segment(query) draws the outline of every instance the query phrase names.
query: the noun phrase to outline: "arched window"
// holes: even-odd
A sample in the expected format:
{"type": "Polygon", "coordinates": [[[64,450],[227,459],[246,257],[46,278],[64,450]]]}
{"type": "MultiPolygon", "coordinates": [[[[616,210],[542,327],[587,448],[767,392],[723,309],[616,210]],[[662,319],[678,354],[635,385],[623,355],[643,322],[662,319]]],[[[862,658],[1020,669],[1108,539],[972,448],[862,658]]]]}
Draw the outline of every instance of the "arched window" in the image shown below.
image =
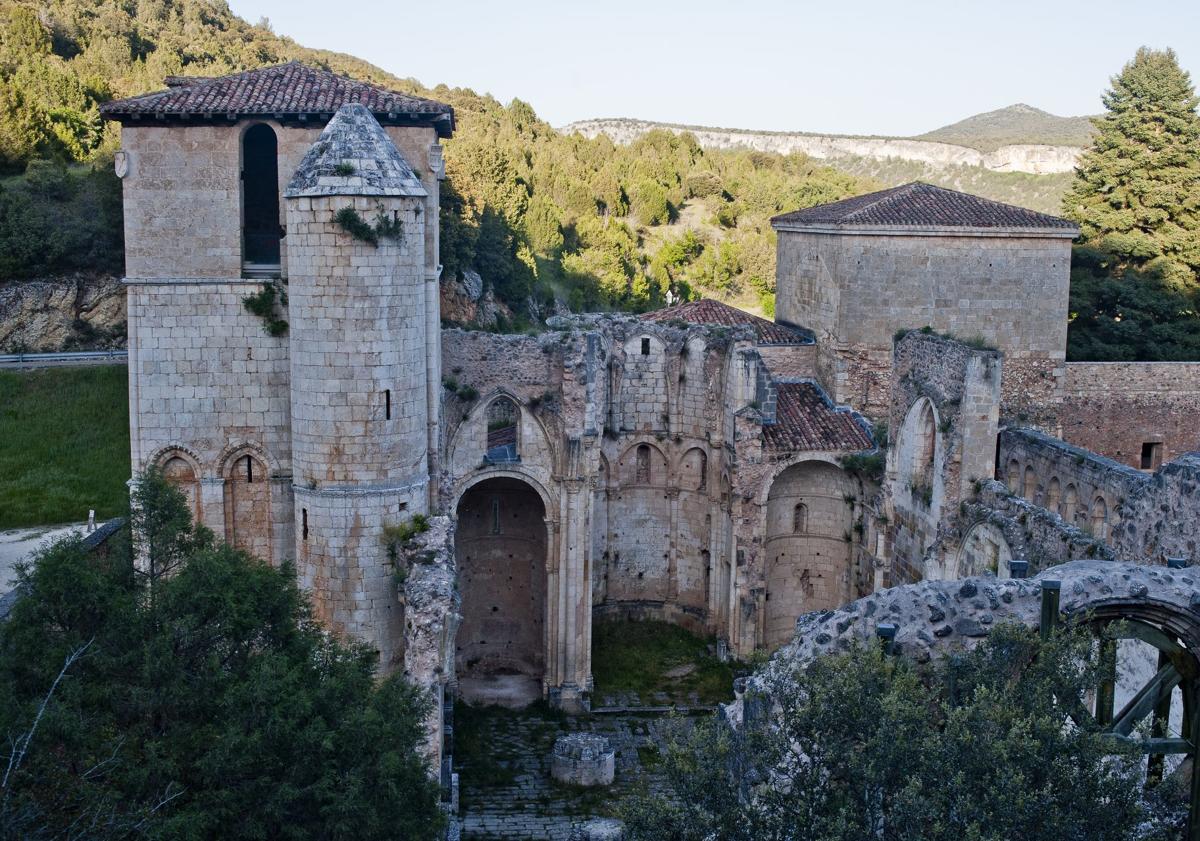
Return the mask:
{"type": "Polygon", "coordinates": [[[1068,524],[1075,525],[1078,503],[1078,497],[1077,490],[1074,484],[1068,484],[1064,496],[1061,518],[1068,524]]]}
{"type": "Polygon", "coordinates": [[[1038,484],[1036,473],[1031,466],[1026,466],[1024,474],[1024,478],[1022,494],[1025,499],[1031,502],[1035,502],[1038,484]]]}
{"type": "Polygon", "coordinates": [[[244,133],[242,144],[242,207],[243,263],[246,271],[267,274],[278,273],[280,266],[280,244],[282,232],[280,221],[277,138],[272,128],[265,124],[255,124],[244,133]]]}
{"type": "Polygon", "coordinates": [[[1056,514],[1060,514],[1061,491],[1059,479],[1053,476],[1048,484],[1043,507],[1056,514]]]}
{"type": "Polygon", "coordinates": [[[518,422],[519,410],[516,404],[507,397],[499,397],[490,404],[486,411],[487,428],[485,449],[487,461],[493,463],[514,462],[519,460],[518,422]]]}
{"type": "Polygon", "coordinates": [[[802,502],[795,505],[793,511],[793,533],[802,534],[808,532],[808,506],[802,502]]]}
{"type": "Polygon", "coordinates": [[[649,445],[642,444],[637,447],[636,454],[636,482],[639,484],[649,484],[651,481],[651,450],[649,445]]]}
{"type": "Polygon", "coordinates": [[[1101,496],[1097,496],[1094,500],[1092,505],[1090,514],[1092,535],[1098,539],[1103,540],[1107,540],[1108,513],[1106,500],[1101,496]]]}

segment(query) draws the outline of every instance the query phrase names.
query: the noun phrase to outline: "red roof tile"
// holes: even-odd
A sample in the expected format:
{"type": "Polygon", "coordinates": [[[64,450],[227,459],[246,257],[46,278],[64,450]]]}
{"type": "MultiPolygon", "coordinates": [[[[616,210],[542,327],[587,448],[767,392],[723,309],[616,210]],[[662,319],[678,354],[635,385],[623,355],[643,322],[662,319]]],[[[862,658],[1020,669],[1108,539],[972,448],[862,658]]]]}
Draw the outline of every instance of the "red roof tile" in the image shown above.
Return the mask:
{"type": "Polygon", "coordinates": [[[660,322],[679,320],[694,324],[709,324],[725,326],[751,326],[755,331],[761,344],[809,344],[813,342],[812,336],[804,331],[787,327],[751,314],[726,304],[708,299],[699,300],[661,309],[643,314],[641,319],[660,322]]]}
{"type": "Polygon", "coordinates": [[[811,382],[777,383],[776,423],[763,425],[764,447],[773,451],[855,451],[868,450],[874,447],[871,437],[850,411],[836,409],[818,386],[811,382]]]}
{"type": "Polygon", "coordinates": [[[770,221],[776,226],[828,225],[854,227],[889,226],[904,226],[1059,230],[1072,235],[1078,232],[1077,226],[1068,220],[921,182],[914,182],[893,188],[776,216],[770,221]]]}
{"type": "Polygon", "coordinates": [[[369,83],[357,81],[293,61],[283,64],[216,78],[204,77],[168,77],[166,90],[102,104],[101,112],[104,117],[125,122],[137,115],[191,117],[203,115],[269,116],[292,117],[307,114],[330,116],[347,102],[361,102],[381,121],[398,118],[427,120],[435,123],[443,136],[448,136],[454,125],[452,107],[436,101],[397,92],[369,83]]]}

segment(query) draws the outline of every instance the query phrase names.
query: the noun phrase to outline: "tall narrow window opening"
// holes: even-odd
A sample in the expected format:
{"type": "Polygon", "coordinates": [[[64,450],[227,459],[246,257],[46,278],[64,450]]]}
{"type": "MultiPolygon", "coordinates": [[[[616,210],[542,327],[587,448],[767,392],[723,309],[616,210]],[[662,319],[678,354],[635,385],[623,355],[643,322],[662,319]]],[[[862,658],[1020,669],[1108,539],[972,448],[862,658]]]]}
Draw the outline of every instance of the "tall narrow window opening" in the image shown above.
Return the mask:
{"type": "Polygon", "coordinates": [[[506,397],[498,397],[487,408],[485,417],[487,425],[485,448],[486,460],[492,463],[513,462],[519,461],[519,452],[518,429],[519,410],[515,402],[506,397]]]}
{"type": "Polygon", "coordinates": [[[277,274],[280,267],[281,242],[282,231],[280,223],[277,138],[272,128],[264,123],[249,127],[243,137],[242,160],[242,207],[243,257],[244,269],[250,273],[277,274]]]}
{"type": "Polygon", "coordinates": [[[650,354],[650,338],[641,338],[641,355],[646,356],[650,354]]]}
{"type": "Polygon", "coordinates": [[[391,393],[390,389],[386,389],[384,393],[385,395],[385,419],[390,420],[391,418],[391,393]]]}
{"type": "Polygon", "coordinates": [[[254,479],[253,472],[253,458],[247,455],[245,458],[246,480],[247,484],[253,483],[254,479]]]}
{"type": "Polygon", "coordinates": [[[807,533],[808,529],[808,506],[804,503],[798,503],[794,506],[793,515],[793,525],[792,532],[798,534],[807,533]]]}
{"type": "Polygon", "coordinates": [[[309,535],[308,512],[306,508],[302,508],[302,539],[307,540],[309,535]]]}

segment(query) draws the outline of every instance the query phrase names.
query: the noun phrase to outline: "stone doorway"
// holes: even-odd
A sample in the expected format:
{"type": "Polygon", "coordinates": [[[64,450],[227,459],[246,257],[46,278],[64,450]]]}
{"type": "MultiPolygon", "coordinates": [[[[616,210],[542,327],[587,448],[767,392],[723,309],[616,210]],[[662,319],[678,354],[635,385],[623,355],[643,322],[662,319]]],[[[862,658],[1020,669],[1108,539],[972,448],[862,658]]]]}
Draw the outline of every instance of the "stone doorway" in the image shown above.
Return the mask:
{"type": "Polygon", "coordinates": [[[485,480],[464,493],[457,506],[456,558],[463,616],[456,638],[456,672],[460,696],[469,703],[521,707],[541,698],[545,663],[545,633],[547,533],[544,504],[538,493],[523,481],[511,477],[485,480]]]}

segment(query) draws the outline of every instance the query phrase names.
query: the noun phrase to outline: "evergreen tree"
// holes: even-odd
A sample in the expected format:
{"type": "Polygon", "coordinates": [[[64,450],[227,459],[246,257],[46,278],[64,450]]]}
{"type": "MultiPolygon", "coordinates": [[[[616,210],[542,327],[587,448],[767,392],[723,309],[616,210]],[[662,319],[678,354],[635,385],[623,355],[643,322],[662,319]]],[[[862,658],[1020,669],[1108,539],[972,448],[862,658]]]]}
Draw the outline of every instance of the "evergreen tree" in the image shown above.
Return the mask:
{"type": "Polygon", "coordinates": [[[1094,121],[1097,131],[1093,146],[1081,157],[1073,186],[1064,200],[1064,214],[1081,225],[1081,240],[1074,250],[1071,280],[1068,358],[1074,360],[1200,360],[1200,163],[1200,119],[1194,87],[1171,50],[1157,51],[1143,47],[1113,80],[1103,100],[1108,112],[1094,121]]]}
{"type": "Polygon", "coordinates": [[[1083,241],[1111,256],[1116,272],[1131,268],[1157,275],[1175,286],[1195,286],[1200,265],[1200,117],[1196,110],[1199,101],[1188,74],[1180,68],[1173,50],[1157,51],[1143,47],[1112,81],[1112,87],[1103,98],[1108,113],[1094,121],[1097,131],[1093,146],[1080,159],[1075,182],[1064,200],[1065,215],[1081,224],[1083,241]]]}
{"type": "Polygon", "coordinates": [[[56,543],[19,574],[22,596],[0,630],[0,735],[12,758],[0,763],[0,838],[302,839],[427,839],[437,837],[442,822],[436,784],[422,755],[427,698],[397,676],[377,682],[374,653],[359,645],[341,645],[316,623],[289,567],[278,569],[215,541],[208,531],[192,527],[183,494],[155,474],[140,481],[138,522],[151,530],[137,551],[155,556],[161,576],[136,576],[130,546],[114,546],[106,557],[90,555],[77,537],[56,543]]]}

